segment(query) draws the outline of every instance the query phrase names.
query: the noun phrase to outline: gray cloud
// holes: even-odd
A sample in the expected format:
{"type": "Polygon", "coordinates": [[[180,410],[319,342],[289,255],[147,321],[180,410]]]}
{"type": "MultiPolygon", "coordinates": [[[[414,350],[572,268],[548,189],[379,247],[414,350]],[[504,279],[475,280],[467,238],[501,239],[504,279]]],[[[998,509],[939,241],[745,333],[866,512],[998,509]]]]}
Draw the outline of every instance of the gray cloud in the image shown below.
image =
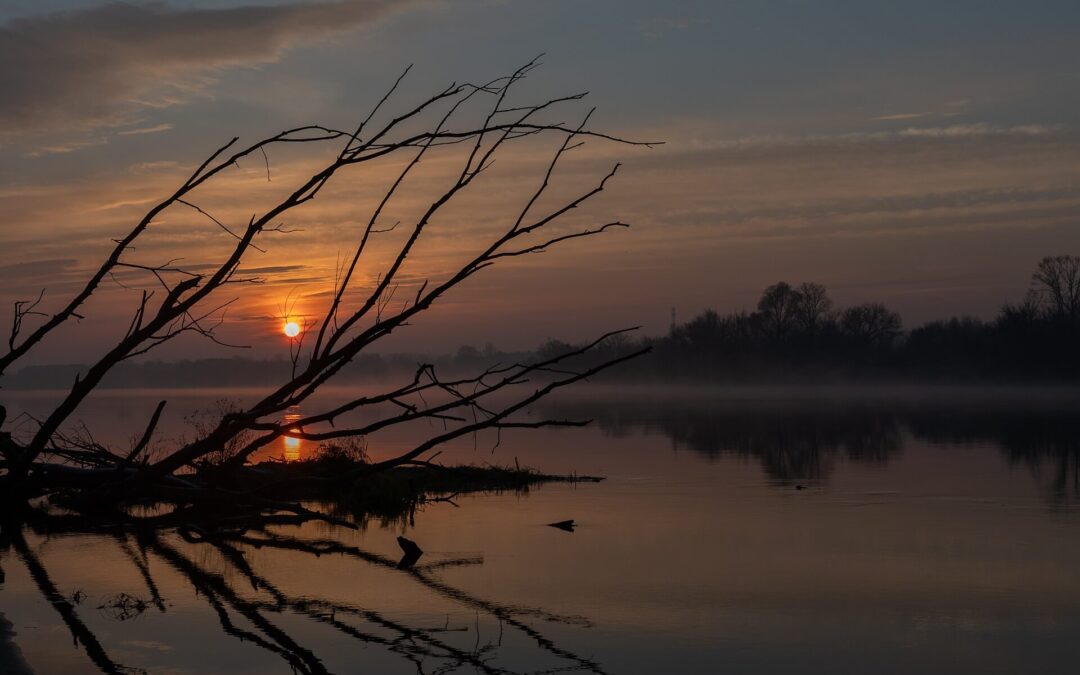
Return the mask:
{"type": "Polygon", "coordinates": [[[273,61],[281,51],[297,40],[314,38],[370,23],[412,0],[327,0],[311,3],[217,9],[173,9],[162,3],[136,4],[117,2],[90,9],[13,20],[0,29],[0,133],[47,129],[70,129],[131,122],[131,111],[141,106],[174,104],[182,99],[177,92],[206,83],[197,79],[206,72],[232,66],[273,61]]]}
{"type": "Polygon", "coordinates": [[[941,193],[931,192],[898,196],[860,197],[826,197],[811,201],[787,202],[779,199],[775,202],[762,202],[736,206],[706,205],[692,210],[672,212],[664,221],[687,227],[721,227],[724,235],[741,237],[750,234],[763,238],[779,236],[829,236],[840,234],[864,236],[892,232],[908,232],[928,228],[937,230],[986,226],[1023,226],[1037,220],[1054,219],[1058,222],[1071,218],[1080,202],[1080,187],[1071,187],[1021,189],[963,190],[941,193]]]}
{"type": "Polygon", "coordinates": [[[164,123],[148,127],[137,128],[116,132],[120,136],[141,135],[165,132],[173,129],[173,125],[168,123],[164,123]]]}
{"type": "Polygon", "coordinates": [[[973,124],[960,126],[904,129],[899,131],[778,138],[722,139],[699,134],[629,162],[623,185],[613,184],[612,195],[631,222],[640,225],[636,234],[652,241],[671,241],[673,247],[731,246],[733,242],[759,242],[762,252],[778,240],[836,242],[840,239],[888,239],[911,248],[932,237],[977,240],[978,236],[1027,238],[1029,247],[1038,242],[1047,250],[1073,250],[1077,237],[1061,235],[1074,227],[1080,196],[1080,136],[1063,129],[1027,125],[1004,127],[973,124]],[[663,201],[663,211],[649,205],[663,201]]]}
{"type": "Polygon", "coordinates": [[[985,144],[1003,140],[1007,142],[1014,140],[1025,142],[1030,139],[1053,138],[1064,130],[1057,126],[1035,124],[1000,126],[984,123],[971,123],[945,126],[921,127],[911,127],[890,131],[855,132],[840,134],[822,134],[799,136],[755,136],[730,139],[699,140],[692,143],[696,150],[712,149],[729,151],[746,150],[757,152],[772,148],[792,148],[800,151],[819,148],[845,149],[862,146],[878,146],[908,144],[919,141],[975,141],[985,144]]]}

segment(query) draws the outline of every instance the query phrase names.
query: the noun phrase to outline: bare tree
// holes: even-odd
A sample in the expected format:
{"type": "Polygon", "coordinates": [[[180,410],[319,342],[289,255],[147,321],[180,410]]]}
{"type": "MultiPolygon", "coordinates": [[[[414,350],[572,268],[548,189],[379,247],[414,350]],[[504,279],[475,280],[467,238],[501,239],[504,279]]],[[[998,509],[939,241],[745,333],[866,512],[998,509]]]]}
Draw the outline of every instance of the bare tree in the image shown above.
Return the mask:
{"type": "Polygon", "coordinates": [[[759,300],[757,307],[766,331],[770,336],[779,338],[789,333],[795,323],[801,299],[799,293],[786,282],[781,281],[766,288],[759,300]]]}
{"type": "Polygon", "coordinates": [[[801,329],[807,333],[815,333],[828,321],[833,317],[833,303],[827,294],[826,288],[821,284],[810,282],[803,282],[795,289],[798,296],[795,313],[801,329]]]}
{"type": "Polygon", "coordinates": [[[1080,320],[1080,257],[1068,255],[1048,256],[1041,259],[1032,277],[1032,283],[1035,291],[1049,314],[1058,319],[1072,321],[1080,320]]]}
{"type": "Polygon", "coordinates": [[[864,343],[883,346],[889,344],[902,333],[902,320],[899,314],[890,310],[880,303],[866,303],[845,309],[841,315],[840,326],[844,333],[864,343]]]}
{"type": "Polygon", "coordinates": [[[544,116],[586,96],[574,94],[527,105],[511,101],[510,94],[538,64],[535,59],[511,74],[480,84],[453,84],[380,124],[374,123],[395,94],[408,68],[352,132],[314,125],[289,129],[236,151],[236,137],[211,154],[174,193],[156,205],[123,237],[81,290],[55,313],[42,314],[39,301],[16,304],[8,352],[0,358],[0,374],[79,313],[105,280],[119,270],[144,276],[148,283],[134,307],[127,332],[79,376],[59,404],[40,421],[26,442],[5,444],[2,466],[8,486],[21,485],[40,492],[43,484],[89,485],[114,497],[168,484],[173,475],[247,436],[228,464],[239,469],[258,449],[285,435],[319,441],[368,435],[393,425],[437,421],[441,431],[399,456],[368,468],[378,470],[418,460],[445,442],[482,430],[583,424],[578,420],[523,420],[516,416],[540,398],[644,352],[634,351],[586,368],[567,367],[567,360],[594,349],[613,334],[539,362],[496,365],[474,376],[445,381],[428,365],[419,365],[412,380],[382,393],[362,397],[285,422],[282,413],[307,401],[360,353],[409,322],[479,271],[571,241],[628,226],[615,220],[567,231],[553,231],[552,224],[600,193],[617,172],[618,163],[597,177],[596,182],[565,202],[541,209],[542,200],[566,155],[591,139],[644,146],[587,128],[591,109],[575,124],[544,120],[544,116]],[[160,404],[133,448],[125,451],[71,440],[62,430],[108,373],[119,364],[190,332],[218,342],[216,329],[233,298],[222,298],[222,290],[252,280],[239,271],[246,255],[272,233],[288,233],[283,216],[315,199],[344,169],[375,164],[394,167],[394,180],[363,223],[322,313],[311,322],[309,339],[296,349],[292,376],[253,404],[223,414],[199,436],[159,458],[150,457],[147,448],[166,402],[160,404]],[[456,270],[409,285],[399,274],[431,222],[486,172],[506,145],[549,136],[559,139],[530,196],[495,236],[477,243],[471,257],[456,270]],[[199,189],[242,160],[286,145],[327,146],[336,148],[330,159],[280,198],[239,226],[224,222],[198,204],[199,189]],[[132,256],[134,245],[163,213],[173,209],[191,209],[227,233],[233,243],[221,259],[208,266],[183,266],[176,261],[140,262],[132,256]],[[383,231],[383,216],[423,159],[452,150],[465,157],[449,185],[434,193],[387,263],[376,267],[368,244],[383,231]],[[349,413],[361,409],[393,410],[375,421],[356,427],[334,426],[349,413]],[[358,271],[363,269],[379,280],[369,289],[358,287],[358,271]],[[479,121],[461,120],[482,105],[479,121]],[[26,327],[33,317],[41,322],[31,330],[26,327]],[[77,470],[69,466],[73,460],[88,468],[77,470]]]}

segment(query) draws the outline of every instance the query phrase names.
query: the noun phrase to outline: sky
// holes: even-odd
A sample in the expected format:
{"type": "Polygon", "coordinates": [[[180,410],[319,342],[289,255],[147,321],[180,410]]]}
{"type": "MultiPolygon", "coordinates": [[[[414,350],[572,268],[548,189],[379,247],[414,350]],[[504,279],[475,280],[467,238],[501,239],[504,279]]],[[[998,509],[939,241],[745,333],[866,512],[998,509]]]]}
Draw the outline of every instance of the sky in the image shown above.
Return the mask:
{"type": "MultiPolygon", "coordinates": [[[[369,0],[179,0],[105,3],[94,0],[7,0],[0,5],[0,320],[7,326],[13,301],[43,296],[42,310],[59,307],[152,204],[171,193],[203,159],[234,135],[247,142],[304,124],[354,127],[408,64],[414,66],[386,110],[399,111],[452,82],[481,82],[508,73],[543,52],[542,62],[516,93],[525,102],[588,90],[589,97],[558,112],[573,121],[596,105],[589,129],[665,144],[651,148],[592,142],[567,159],[552,189],[552,199],[588,189],[617,161],[624,163],[608,190],[566,222],[568,229],[620,219],[632,226],[482,272],[378,350],[447,352],[464,343],[527,349],[550,337],[579,341],[614,328],[639,325],[651,335],[666,330],[673,308],[681,321],[709,307],[722,311],[752,308],[762,288],[779,280],[822,282],[839,306],[877,300],[900,312],[908,326],[961,313],[990,319],[1003,302],[1022,298],[1039,257],[1080,252],[1080,5],[1074,1],[921,1],[369,0]]],[[[225,289],[237,298],[220,330],[223,341],[252,346],[238,355],[270,358],[288,353],[280,328],[284,314],[315,317],[324,307],[338,267],[392,174],[394,164],[350,174],[290,218],[291,233],[267,236],[242,266],[266,283],[225,289]]],[[[500,227],[540,180],[557,138],[516,143],[427,233],[404,278],[412,283],[441,278],[500,227]]],[[[124,334],[145,279],[110,279],[77,321],[51,337],[20,364],[89,362],[124,334]]],[[[240,228],[257,208],[313,168],[320,156],[286,149],[237,167],[196,196],[199,206],[240,228]]],[[[149,264],[180,257],[191,266],[212,264],[229,244],[228,234],[195,212],[177,207],[160,216],[129,259],[149,264]]],[[[450,152],[430,162],[386,215],[387,223],[409,218],[458,166],[450,152]]],[[[236,355],[235,351],[192,337],[161,347],[152,358],[236,355]]],[[[373,284],[395,234],[390,232],[361,267],[360,287],[373,284]]]]}

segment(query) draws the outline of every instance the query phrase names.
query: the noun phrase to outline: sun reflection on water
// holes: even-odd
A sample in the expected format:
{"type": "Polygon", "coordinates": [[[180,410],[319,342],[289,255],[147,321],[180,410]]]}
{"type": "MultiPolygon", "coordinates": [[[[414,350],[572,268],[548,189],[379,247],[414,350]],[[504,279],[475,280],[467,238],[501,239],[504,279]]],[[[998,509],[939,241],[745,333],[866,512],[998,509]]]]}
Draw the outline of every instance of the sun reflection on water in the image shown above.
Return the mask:
{"type": "MultiPolygon", "coordinates": [[[[303,444],[302,439],[293,436],[285,435],[282,439],[283,455],[286,462],[300,461],[303,448],[303,444]]],[[[298,406],[293,406],[284,416],[284,423],[289,424],[298,420],[302,417],[298,406]]],[[[294,428],[290,428],[290,431],[299,431],[299,429],[294,428]]]]}

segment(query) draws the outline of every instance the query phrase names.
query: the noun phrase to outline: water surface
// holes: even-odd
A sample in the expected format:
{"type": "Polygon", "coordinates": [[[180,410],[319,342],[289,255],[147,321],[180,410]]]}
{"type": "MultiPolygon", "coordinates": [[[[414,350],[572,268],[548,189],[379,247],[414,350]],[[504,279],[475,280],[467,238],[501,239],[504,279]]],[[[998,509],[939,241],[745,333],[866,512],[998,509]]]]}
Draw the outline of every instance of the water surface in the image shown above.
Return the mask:
{"type": "MultiPolygon", "coordinates": [[[[95,666],[33,578],[35,559],[114,662],[153,673],[290,673],[297,662],[300,671],[345,673],[546,672],[643,673],[1072,673],[1080,653],[1080,510],[1080,403],[1071,392],[678,390],[588,391],[532,411],[534,415],[591,417],[597,421],[589,428],[533,431],[461,441],[439,460],[510,463],[608,477],[602,484],[547,485],[524,494],[475,495],[429,506],[403,522],[369,522],[359,532],[319,522],[246,534],[264,545],[236,544],[248,569],[208,543],[188,543],[173,533],[146,539],[106,532],[59,536],[26,530],[0,553],[6,577],[0,590],[0,610],[13,625],[22,654],[38,673],[94,672],[95,666]],[[398,570],[396,535],[404,533],[427,551],[415,569],[398,570]],[[265,543],[335,541],[339,551],[320,555],[265,543]],[[105,605],[122,593],[146,604],[131,616],[105,605]],[[581,525],[571,534],[545,525],[570,517],[581,525]]],[[[87,422],[102,436],[137,427],[158,400],[150,393],[115,392],[92,401],[87,422]]],[[[373,441],[368,450],[375,457],[392,454],[412,440],[402,433],[373,441]]],[[[194,410],[220,396],[171,393],[176,405],[194,410]]],[[[267,452],[284,458],[312,452],[305,444],[285,443],[267,452]]],[[[26,394],[11,408],[44,405],[48,395],[26,394]]],[[[168,434],[185,432],[179,414],[168,434]]]]}

